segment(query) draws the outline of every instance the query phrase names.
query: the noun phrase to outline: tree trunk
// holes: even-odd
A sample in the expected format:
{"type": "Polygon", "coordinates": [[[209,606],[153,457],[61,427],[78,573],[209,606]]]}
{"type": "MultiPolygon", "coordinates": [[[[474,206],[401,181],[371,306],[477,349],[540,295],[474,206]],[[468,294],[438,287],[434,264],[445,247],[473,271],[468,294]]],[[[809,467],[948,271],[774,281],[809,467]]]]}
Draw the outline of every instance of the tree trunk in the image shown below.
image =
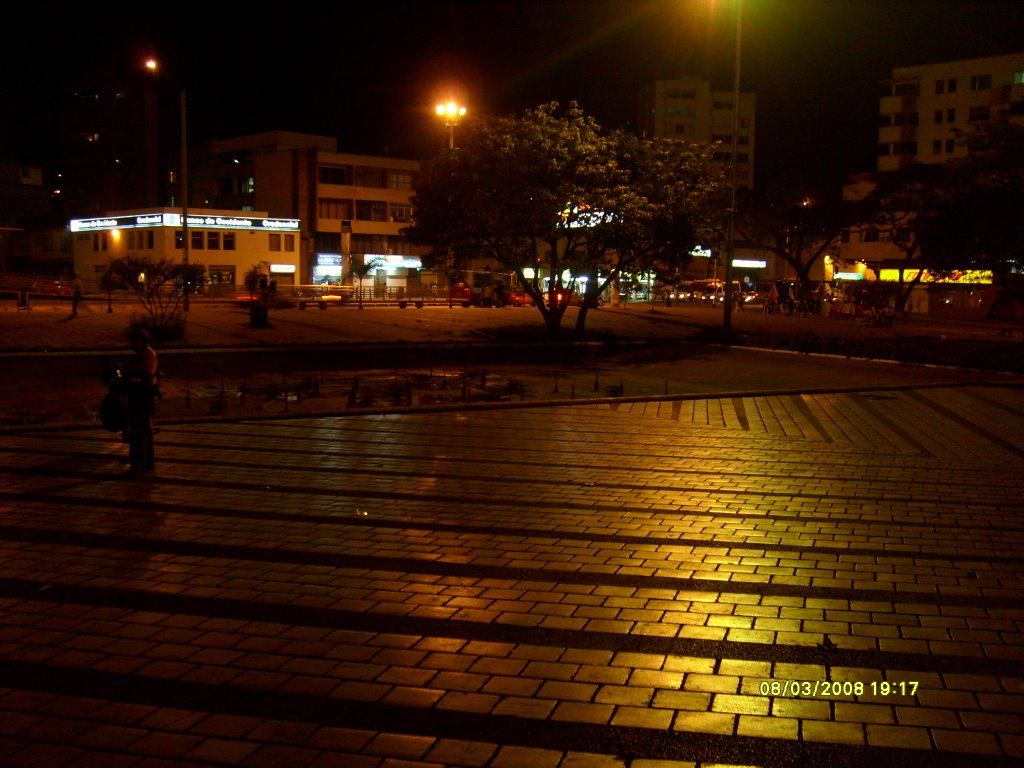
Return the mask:
{"type": "Polygon", "coordinates": [[[586,297],[585,297],[577,315],[574,332],[577,337],[582,338],[585,332],[586,317],[589,310],[589,306],[586,297]]]}

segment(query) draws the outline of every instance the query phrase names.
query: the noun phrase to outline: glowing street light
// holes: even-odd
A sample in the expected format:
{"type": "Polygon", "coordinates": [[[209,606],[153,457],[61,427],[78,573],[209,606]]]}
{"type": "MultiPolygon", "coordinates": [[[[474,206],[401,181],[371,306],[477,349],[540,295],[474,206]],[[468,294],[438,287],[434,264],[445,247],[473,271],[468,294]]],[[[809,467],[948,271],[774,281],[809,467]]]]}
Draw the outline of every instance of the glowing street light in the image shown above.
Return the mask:
{"type": "Polygon", "coordinates": [[[458,104],[454,101],[438,104],[435,111],[438,116],[444,118],[446,127],[448,128],[449,144],[449,149],[454,149],[454,129],[460,120],[466,113],[466,107],[458,104]]]}
{"type": "MultiPolygon", "coordinates": [[[[180,97],[181,131],[180,144],[180,176],[182,219],[182,239],[184,274],[183,278],[184,288],[183,311],[190,312],[189,297],[191,286],[189,276],[189,260],[190,238],[188,228],[188,165],[187,142],[187,101],[185,88],[180,88],[180,97]]],[[[145,69],[155,73],[159,71],[159,63],[155,58],[150,58],[145,61],[145,69]]]]}

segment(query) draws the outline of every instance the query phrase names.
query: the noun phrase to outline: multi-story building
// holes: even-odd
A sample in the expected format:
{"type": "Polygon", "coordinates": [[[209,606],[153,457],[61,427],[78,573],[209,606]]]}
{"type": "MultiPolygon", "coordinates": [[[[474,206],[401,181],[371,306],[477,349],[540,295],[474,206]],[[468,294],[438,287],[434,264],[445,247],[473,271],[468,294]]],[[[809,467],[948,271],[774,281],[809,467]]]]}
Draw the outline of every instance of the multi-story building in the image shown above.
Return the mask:
{"type": "Polygon", "coordinates": [[[1024,119],[1024,52],[999,56],[895,68],[890,79],[884,82],[879,111],[879,149],[877,169],[881,172],[898,170],[912,163],[940,163],[965,154],[966,150],[956,139],[957,131],[968,131],[973,124],[1008,119],[1024,119]]]}
{"type": "MultiPolygon", "coordinates": [[[[338,153],[335,141],[326,137],[282,132],[269,132],[215,143],[217,200],[243,208],[256,207],[273,215],[299,219],[303,224],[300,269],[302,283],[347,282],[353,266],[373,262],[379,265],[371,277],[376,289],[420,291],[420,252],[400,232],[411,223],[413,194],[420,163],[416,160],[338,153]]],[[[433,276],[423,278],[436,282],[433,276]]]]}
{"type": "MultiPolygon", "coordinates": [[[[731,164],[734,94],[730,91],[716,91],[709,80],[698,76],[685,76],[675,80],[654,82],[641,92],[641,112],[639,124],[642,136],[649,138],[674,138],[693,143],[721,142],[714,159],[724,165],[731,164]]],[[[751,93],[740,93],[737,147],[737,185],[748,188],[754,187],[754,157],[756,129],[756,96],[751,93]]]]}

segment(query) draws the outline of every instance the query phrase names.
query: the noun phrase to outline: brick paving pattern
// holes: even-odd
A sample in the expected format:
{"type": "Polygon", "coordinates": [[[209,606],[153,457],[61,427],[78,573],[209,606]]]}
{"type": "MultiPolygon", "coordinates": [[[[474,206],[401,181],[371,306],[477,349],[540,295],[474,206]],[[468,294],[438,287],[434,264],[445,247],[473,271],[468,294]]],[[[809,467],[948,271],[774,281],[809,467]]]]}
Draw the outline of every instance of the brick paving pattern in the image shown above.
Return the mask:
{"type": "Polygon", "coordinates": [[[888,765],[1020,765],[1024,758],[1024,522],[1024,397],[1019,389],[980,385],[853,393],[685,399],[470,411],[163,425],[157,438],[158,470],[148,481],[123,479],[125,446],[94,429],[4,434],[0,454],[0,766],[505,766],[888,765]]]}

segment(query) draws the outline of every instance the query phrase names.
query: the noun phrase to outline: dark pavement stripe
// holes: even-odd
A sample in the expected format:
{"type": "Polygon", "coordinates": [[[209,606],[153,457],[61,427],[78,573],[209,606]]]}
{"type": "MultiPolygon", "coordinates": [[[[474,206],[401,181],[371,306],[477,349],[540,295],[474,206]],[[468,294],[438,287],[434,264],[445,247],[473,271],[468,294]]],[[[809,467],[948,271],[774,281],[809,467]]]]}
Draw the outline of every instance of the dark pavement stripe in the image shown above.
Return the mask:
{"type": "Polygon", "coordinates": [[[827,651],[816,646],[663,637],[612,632],[580,631],[499,623],[483,623],[450,618],[441,619],[314,607],[256,601],[182,595],[135,589],[44,583],[18,579],[0,579],[0,596],[36,601],[131,610],[367,632],[513,643],[521,645],[577,648],[705,658],[721,658],[834,667],[948,673],[955,669],[957,673],[1001,676],[1020,666],[1018,662],[1000,658],[938,654],[920,654],[843,648],[841,636],[832,650],[827,651]]]}

